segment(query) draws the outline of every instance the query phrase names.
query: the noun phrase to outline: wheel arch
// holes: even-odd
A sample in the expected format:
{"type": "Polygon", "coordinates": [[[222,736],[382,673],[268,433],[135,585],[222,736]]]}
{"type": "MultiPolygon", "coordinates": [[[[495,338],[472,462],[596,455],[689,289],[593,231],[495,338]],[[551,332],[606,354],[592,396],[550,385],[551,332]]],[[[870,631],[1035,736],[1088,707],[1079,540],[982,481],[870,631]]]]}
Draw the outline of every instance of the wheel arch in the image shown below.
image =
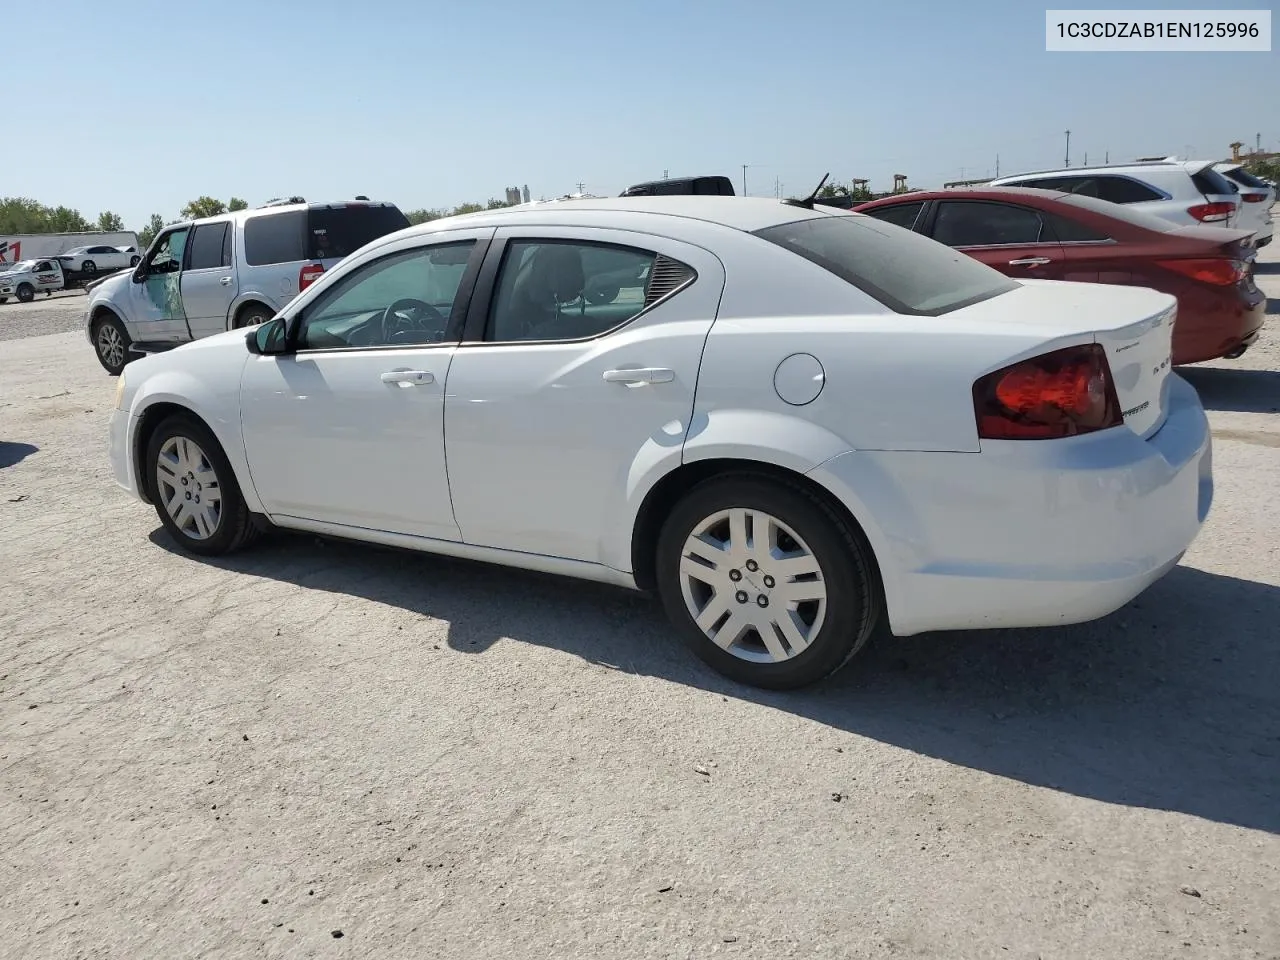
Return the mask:
{"type": "Polygon", "coordinates": [[[144,461],[149,441],[157,427],[171,415],[183,415],[196,420],[214,436],[231,466],[245,502],[251,512],[262,513],[262,506],[252,482],[239,429],[238,417],[234,420],[210,414],[208,405],[193,401],[191,397],[168,390],[154,392],[135,401],[131,410],[132,425],[129,440],[130,464],[135,471],[136,485],[140,497],[147,502],[151,502],[148,478],[144,461]]]}
{"type": "Polygon", "coordinates": [[[663,523],[676,503],[689,491],[699,484],[718,477],[731,476],[759,477],[802,490],[825,504],[863,541],[871,561],[873,581],[883,603],[884,580],[881,568],[881,554],[877,547],[883,540],[879,530],[867,518],[858,516],[842,499],[821,483],[800,471],[769,461],[739,457],[713,457],[683,463],[660,478],[647,493],[637,513],[632,531],[631,556],[633,577],[640,590],[653,590],[656,579],[657,544],[663,523]]]}
{"type": "Polygon", "coordinates": [[[243,312],[252,307],[257,306],[263,307],[273,315],[277,314],[279,310],[273,303],[271,299],[258,291],[250,291],[238,295],[232,303],[227,313],[227,330],[235,329],[238,320],[243,312]]]}

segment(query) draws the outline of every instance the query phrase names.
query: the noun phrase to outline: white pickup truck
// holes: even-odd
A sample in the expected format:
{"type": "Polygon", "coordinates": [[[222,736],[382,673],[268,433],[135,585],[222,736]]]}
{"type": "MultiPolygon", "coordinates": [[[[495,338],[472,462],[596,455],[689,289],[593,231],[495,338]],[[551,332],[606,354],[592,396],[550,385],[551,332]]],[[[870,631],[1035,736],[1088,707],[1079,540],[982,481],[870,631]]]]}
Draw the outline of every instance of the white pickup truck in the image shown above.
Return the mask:
{"type": "Polygon", "coordinates": [[[38,258],[0,266],[0,303],[4,303],[11,298],[24,303],[29,302],[34,299],[36,293],[43,292],[47,296],[55,291],[64,289],[66,285],[64,274],[59,261],[54,258],[38,258]]]}

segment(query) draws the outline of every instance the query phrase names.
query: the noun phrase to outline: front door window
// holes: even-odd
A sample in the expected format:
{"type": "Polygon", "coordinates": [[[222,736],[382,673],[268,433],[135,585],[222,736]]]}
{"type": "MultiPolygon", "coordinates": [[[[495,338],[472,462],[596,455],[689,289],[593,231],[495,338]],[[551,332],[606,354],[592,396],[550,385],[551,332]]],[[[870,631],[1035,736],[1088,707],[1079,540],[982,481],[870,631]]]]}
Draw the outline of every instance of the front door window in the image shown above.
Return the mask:
{"type": "Polygon", "coordinates": [[[181,318],[182,311],[179,282],[188,233],[188,229],[184,228],[172,232],[162,237],[149,259],[145,284],[146,294],[161,319],[181,318]]]}

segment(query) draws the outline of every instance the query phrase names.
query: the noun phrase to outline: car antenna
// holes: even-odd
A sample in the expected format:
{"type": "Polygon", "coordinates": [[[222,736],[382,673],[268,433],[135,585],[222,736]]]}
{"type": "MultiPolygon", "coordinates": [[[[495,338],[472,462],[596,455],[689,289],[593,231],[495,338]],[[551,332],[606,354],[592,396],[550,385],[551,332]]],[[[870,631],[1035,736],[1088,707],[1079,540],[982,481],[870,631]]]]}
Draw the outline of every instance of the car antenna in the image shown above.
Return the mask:
{"type": "Polygon", "coordinates": [[[782,203],[803,207],[809,209],[813,209],[815,200],[818,194],[829,178],[830,174],[827,172],[809,196],[802,200],[791,198],[783,200],[782,203]]]}

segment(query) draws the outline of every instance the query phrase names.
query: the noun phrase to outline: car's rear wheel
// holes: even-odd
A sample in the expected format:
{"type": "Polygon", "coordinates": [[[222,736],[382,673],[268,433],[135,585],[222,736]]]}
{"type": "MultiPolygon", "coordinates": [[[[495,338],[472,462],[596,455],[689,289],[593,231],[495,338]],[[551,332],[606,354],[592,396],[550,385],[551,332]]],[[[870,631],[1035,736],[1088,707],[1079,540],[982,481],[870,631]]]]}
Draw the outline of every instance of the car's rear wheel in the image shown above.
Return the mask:
{"type": "Polygon", "coordinates": [[[96,263],[91,260],[86,260],[82,265],[82,272],[91,276],[97,273],[96,263]]]}
{"type": "Polygon", "coordinates": [[[137,357],[130,353],[131,339],[120,320],[115,315],[104,315],[93,324],[93,341],[97,358],[105,370],[113,376],[119,375],[128,362],[137,357]]]}
{"type": "Polygon", "coordinates": [[[822,501],[799,488],[765,477],[738,475],[709,480],[693,488],[673,509],[660,534],[657,552],[657,585],[666,611],[689,646],[708,664],[736,681],[765,688],[784,689],[806,685],[833,674],[866,645],[878,620],[880,598],[874,561],[864,539],[822,501]]]}
{"type": "Polygon", "coordinates": [[[135,255],[130,258],[129,263],[130,267],[136,267],[140,262],[140,256],[135,255]]]}
{"type": "Polygon", "coordinates": [[[241,308],[236,315],[234,322],[234,328],[239,329],[263,323],[271,319],[276,314],[269,308],[259,303],[250,303],[241,308]]]}
{"type": "Polygon", "coordinates": [[[35,289],[28,283],[23,283],[18,286],[16,290],[16,297],[19,302],[28,303],[34,299],[35,289]]]}
{"type": "Polygon", "coordinates": [[[163,421],[149,438],[145,460],[150,498],[164,527],[183,549],[199,555],[220,555],[237,550],[256,539],[259,529],[254,524],[231,467],[217,440],[205,426],[193,417],[176,414],[163,421]]]}

